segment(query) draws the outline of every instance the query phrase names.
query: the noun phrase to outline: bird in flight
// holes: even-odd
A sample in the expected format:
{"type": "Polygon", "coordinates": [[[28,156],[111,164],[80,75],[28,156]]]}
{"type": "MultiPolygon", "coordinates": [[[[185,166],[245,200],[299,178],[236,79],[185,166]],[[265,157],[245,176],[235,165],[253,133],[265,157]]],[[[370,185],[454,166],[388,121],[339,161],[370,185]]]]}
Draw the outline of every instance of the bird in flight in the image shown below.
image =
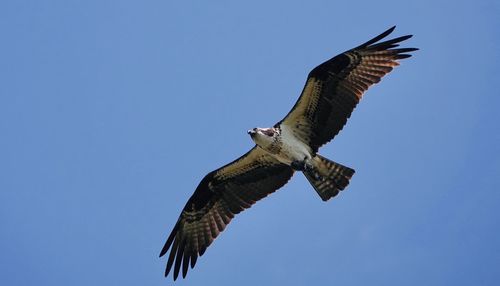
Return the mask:
{"type": "Polygon", "coordinates": [[[289,113],[271,128],[253,128],[247,132],[256,145],[244,155],[232,162],[207,174],[201,181],[183,209],[159,256],[166,255],[170,249],[165,272],[166,277],[174,266],[173,279],[176,280],[182,267],[182,275],[185,279],[189,266],[193,268],[199,256],[203,255],[207,248],[225,228],[236,214],[250,207],[256,202],[279,189],[287,183],[296,171],[302,172],[323,201],[327,201],[346,188],[355,170],[330,160],[318,154],[319,148],[334,138],[343,127],[366,90],[399,64],[397,61],[410,57],[409,53],[419,49],[413,48],[399,48],[399,43],[413,37],[408,35],[380,42],[396,29],[393,27],[363,44],[336,56],[314,68],[309,74],[301,95],[289,113]]]}

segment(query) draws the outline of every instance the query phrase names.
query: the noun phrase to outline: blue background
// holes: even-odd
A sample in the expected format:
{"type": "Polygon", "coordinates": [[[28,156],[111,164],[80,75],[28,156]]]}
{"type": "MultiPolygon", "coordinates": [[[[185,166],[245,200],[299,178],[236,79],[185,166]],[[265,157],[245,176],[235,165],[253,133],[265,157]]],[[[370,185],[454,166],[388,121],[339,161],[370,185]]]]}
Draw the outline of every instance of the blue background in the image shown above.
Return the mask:
{"type": "Polygon", "coordinates": [[[270,126],[283,117],[297,99],[309,71],[324,60],[357,45],[397,24],[394,36],[416,35],[403,46],[421,49],[366,94],[342,133],[320,153],[357,170],[348,189],[330,202],[323,203],[300,173],[287,186],[238,216],[178,285],[367,285],[496,285],[500,279],[500,143],[499,88],[500,2],[493,0],[471,1],[278,1],[60,1],[2,1],[0,5],[0,284],[5,285],[171,285],[171,277],[162,278],[166,260],[156,257],[185,203],[203,175],[241,155],[253,145],[245,130],[258,126],[270,126]]]}

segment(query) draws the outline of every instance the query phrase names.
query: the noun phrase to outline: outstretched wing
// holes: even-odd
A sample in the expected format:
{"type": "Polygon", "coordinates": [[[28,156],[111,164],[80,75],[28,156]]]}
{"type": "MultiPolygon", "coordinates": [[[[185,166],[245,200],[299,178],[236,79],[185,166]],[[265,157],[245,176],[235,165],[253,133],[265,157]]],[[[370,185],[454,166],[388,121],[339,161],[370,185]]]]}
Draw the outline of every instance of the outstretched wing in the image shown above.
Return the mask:
{"type": "Polygon", "coordinates": [[[301,95],[292,109],[286,117],[275,126],[286,125],[300,138],[312,148],[315,153],[319,147],[328,142],[343,128],[355,107],[365,92],[372,84],[377,83],[398,64],[397,60],[411,57],[408,53],[419,49],[413,48],[397,48],[401,42],[413,36],[409,35],[378,43],[377,42],[389,35],[396,28],[393,27],[369,41],[355,48],[336,56],[313,69],[309,75],[301,95]]]}
{"type": "Polygon", "coordinates": [[[182,263],[182,272],[184,278],[187,274],[189,263],[193,269],[199,255],[203,255],[206,249],[231,220],[234,216],[264,197],[280,188],[287,183],[292,176],[294,171],[287,165],[281,163],[269,155],[259,147],[255,147],[238,159],[219,169],[211,172],[204,177],[182,211],[178,220],[160,253],[160,258],[170,250],[165,275],[166,277],[174,265],[174,281],[177,277],[182,263]]]}

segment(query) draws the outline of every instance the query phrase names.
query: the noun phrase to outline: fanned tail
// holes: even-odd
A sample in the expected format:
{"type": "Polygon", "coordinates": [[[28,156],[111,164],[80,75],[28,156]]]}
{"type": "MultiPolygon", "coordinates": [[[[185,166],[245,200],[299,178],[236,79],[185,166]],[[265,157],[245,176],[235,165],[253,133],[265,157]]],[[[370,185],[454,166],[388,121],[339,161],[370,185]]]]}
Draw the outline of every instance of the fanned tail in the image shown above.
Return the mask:
{"type": "Polygon", "coordinates": [[[326,201],[335,196],[342,190],[346,188],[349,183],[349,181],[355,172],[355,170],[325,158],[317,154],[312,160],[312,165],[307,167],[303,172],[306,177],[323,201],[326,201]]]}

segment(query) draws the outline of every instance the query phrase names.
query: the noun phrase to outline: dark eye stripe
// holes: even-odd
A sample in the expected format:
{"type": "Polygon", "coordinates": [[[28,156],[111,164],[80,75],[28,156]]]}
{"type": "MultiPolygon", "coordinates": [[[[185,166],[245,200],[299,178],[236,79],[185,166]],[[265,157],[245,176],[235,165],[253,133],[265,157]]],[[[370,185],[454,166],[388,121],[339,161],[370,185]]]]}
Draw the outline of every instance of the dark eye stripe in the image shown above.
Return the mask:
{"type": "Polygon", "coordinates": [[[275,133],[271,130],[264,130],[262,131],[265,135],[269,136],[273,136],[274,134],[275,133]]]}

